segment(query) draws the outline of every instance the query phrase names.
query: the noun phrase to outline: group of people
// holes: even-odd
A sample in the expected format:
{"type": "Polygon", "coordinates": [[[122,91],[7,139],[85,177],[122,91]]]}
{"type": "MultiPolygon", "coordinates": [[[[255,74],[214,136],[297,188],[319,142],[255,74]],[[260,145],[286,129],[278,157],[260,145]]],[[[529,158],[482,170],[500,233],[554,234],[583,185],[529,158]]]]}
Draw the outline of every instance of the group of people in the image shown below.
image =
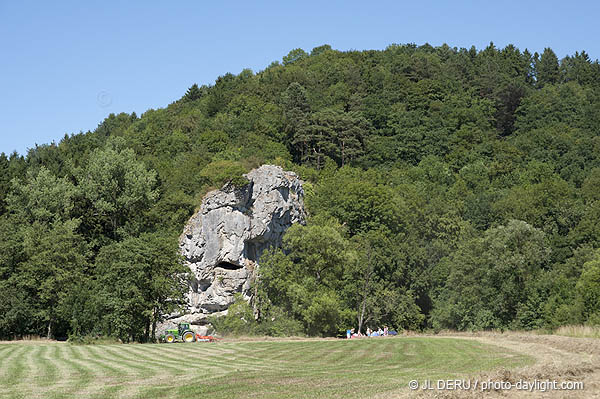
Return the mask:
{"type": "Polygon", "coordinates": [[[354,328],[346,330],[346,337],[347,339],[363,337],[375,337],[393,335],[397,335],[397,332],[393,331],[389,331],[386,325],[383,329],[379,328],[376,330],[372,330],[369,328],[366,329],[366,334],[362,334],[361,331],[355,332],[354,328]]]}

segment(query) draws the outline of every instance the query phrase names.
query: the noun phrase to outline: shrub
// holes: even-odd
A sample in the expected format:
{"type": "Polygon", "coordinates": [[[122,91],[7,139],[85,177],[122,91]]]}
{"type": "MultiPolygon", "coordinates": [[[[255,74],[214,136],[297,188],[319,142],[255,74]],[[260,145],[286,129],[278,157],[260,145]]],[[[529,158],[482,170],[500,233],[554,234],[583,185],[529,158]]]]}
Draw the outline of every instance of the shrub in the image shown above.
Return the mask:
{"type": "Polygon", "coordinates": [[[209,320],[217,332],[222,335],[256,335],[258,332],[258,324],[254,317],[253,311],[247,301],[243,298],[241,294],[237,294],[234,303],[229,306],[227,315],[218,317],[212,315],[209,320]]]}

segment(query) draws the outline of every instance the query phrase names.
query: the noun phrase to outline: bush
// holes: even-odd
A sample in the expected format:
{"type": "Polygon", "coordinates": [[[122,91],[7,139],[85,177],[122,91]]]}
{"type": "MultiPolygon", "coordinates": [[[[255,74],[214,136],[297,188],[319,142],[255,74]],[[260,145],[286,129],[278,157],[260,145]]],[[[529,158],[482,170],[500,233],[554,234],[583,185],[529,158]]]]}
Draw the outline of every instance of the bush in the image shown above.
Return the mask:
{"type": "Polygon", "coordinates": [[[585,319],[597,325],[600,320],[600,253],[596,255],[594,260],[585,263],[580,277],[576,287],[577,294],[582,306],[583,315],[585,319]]]}
{"type": "Polygon", "coordinates": [[[254,317],[253,311],[247,301],[243,298],[241,294],[237,294],[234,302],[228,309],[227,315],[218,317],[212,315],[209,319],[215,330],[221,335],[258,335],[258,324],[254,317]]]}
{"type": "Polygon", "coordinates": [[[261,321],[258,326],[258,332],[263,335],[275,337],[304,336],[304,328],[301,322],[290,317],[282,310],[278,308],[274,308],[267,319],[261,321]]]}
{"type": "Polygon", "coordinates": [[[243,176],[247,171],[240,162],[227,160],[218,160],[210,163],[200,172],[200,176],[206,184],[213,187],[220,188],[224,185],[229,182],[236,187],[242,187],[248,184],[248,180],[243,176]]]}
{"type": "Polygon", "coordinates": [[[295,336],[304,335],[304,329],[302,323],[288,316],[285,312],[278,308],[271,309],[268,316],[263,318],[260,322],[255,319],[253,310],[246,300],[239,294],[237,294],[235,301],[229,308],[227,315],[219,317],[211,317],[210,322],[218,333],[225,336],[230,335],[234,336],[251,335],[263,335],[276,337],[295,336]]]}

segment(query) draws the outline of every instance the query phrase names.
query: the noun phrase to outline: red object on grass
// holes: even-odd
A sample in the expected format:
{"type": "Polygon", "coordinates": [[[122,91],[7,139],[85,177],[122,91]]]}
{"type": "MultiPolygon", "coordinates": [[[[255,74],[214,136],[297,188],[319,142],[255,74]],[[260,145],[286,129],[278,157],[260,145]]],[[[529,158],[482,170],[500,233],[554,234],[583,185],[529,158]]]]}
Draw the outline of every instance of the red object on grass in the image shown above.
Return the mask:
{"type": "Polygon", "coordinates": [[[205,336],[197,334],[196,335],[196,341],[199,342],[216,342],[218,339],[212,336],[205,336]]]}

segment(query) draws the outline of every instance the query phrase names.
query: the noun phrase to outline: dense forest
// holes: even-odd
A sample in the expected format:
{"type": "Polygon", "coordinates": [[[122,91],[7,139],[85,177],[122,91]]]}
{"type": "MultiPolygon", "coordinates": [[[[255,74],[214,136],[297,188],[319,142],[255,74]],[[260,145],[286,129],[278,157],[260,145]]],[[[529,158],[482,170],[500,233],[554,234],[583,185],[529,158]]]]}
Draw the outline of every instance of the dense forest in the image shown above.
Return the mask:
{"type": "Polygon", "coordinates": [[[249,304],[235,303],[226,317],[214,322],[217,328],[247,333],[335,335],[349,327],[384,327],[415,330],[550,329],[566,324],[600,324],[600,144],[600,64],[581,51],[560,60],[550,48],[534,54],[509,45],[501,49],[491,44],[483,50],[409,45],[391,45],[382,51],[337,51],[325,44],[308,53],[298,48],[257,74],[250,70],[220,76],[212,86],[192,85],[182,97],[165,108],[137,114],[111,114],[93,131],[66,136],[58,143],[34,146],[25,156],[0,154],[0,338],[40,335],[49,337],[112,336],[128,341],[151,341],[156,323],[178,307],[187,287],[187,277],[178,255],[177,237],[207,192],[228,182],[243,186],[245,172],[269,162],[297,172],[305,182],[308,223],[289,228],[282,247],[263,255],[253,305],[259,316],[255,321],[249,304]]]}

